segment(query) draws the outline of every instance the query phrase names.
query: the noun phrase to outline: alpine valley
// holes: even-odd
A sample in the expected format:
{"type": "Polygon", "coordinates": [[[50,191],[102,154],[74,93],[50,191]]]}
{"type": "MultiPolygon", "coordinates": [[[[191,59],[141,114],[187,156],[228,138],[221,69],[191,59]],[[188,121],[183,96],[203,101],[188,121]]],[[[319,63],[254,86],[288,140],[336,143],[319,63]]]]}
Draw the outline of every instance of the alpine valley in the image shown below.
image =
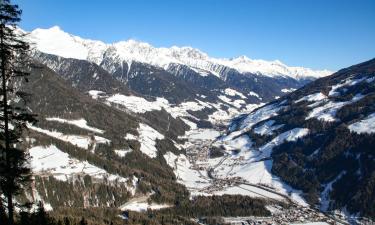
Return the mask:
{"type": "Polygon", "coordinates": [[[38,123],[29,126],[23,142],[29,153],[33,175],[31,188],[18,198],[19,202],[42,201],[51,214],[58,218],[68,214],[78,219],[84,216],[92,224],[226,224],[234,223],[297,224],[308,222],[319,224],[333,224],[366,223],[375,218],[375,59],[334,72],[287,66],[279,61],[252,60],[245,56],[228,59],[211,57],[202,51],[189,47],[158,48],[142,42],[131,40],[109,44],[72,35],[56,26],[48,29],[35,29],[26,36],[33,47],[31,57],[38,66],[34,68],[28,82],[21,85],[23,91],[33,94],[28,109],[38,115],[38,123]]]}

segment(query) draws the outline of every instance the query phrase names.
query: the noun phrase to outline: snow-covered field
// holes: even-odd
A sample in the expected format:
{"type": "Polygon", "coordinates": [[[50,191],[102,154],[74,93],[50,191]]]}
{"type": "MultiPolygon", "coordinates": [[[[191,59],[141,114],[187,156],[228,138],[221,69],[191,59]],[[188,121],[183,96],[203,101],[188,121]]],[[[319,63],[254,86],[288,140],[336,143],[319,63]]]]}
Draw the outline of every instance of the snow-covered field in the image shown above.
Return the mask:
{"type": "Polygon", "coordinates": [[[145,154],[154,159],[157,155],[157,150],[155,146],[156,144],[156,140],[159,139],[164,139],[164,136],[158,132],[154,129],[147,125],[140,122],[138,130],[139,136],[138,142],[139,141],[141,145],[140,150],[141,151],[145,154]]]}
{"type": "Polygon", "coordinates": [[[54,145],[48,146],[35,146],[29,149],[29,153],[31,157],[31,166],[33,173],[41,174],[46,174],[54,176],[57,179],[63,181],[67,181],[75,175],[89,175],[94,178],[101,179],[105,178],[110,181],[116,181],[125,183],[129,179],[114,174],[110,174],[104,170],[85,161],[81,161],[77,159],[70,157],[67,153],[63,152],[54,145]]]}
{"type": "Polygon", "coordinates": [[[51,131],[47,130],[37,127],[29,125],[28,127],[33,130],[47,135],[63,141],[71,143],[71,144],[81,148],[88,149],[91,145],[95,146],[95,144],[100,143],[109,144],[110,140],[107,139],[99,136],[93,135],[95,136],[76,135],[72,135],[64,134],[60,132],[56,131],[51,131]]]}
{"type": "MultiPolygon", "coordinates": [[[[169,103],[165,98],[157,98],[153,101],[151,100],[147,100],[144,98],[136,96],[128,96],[120,94],[116,94],[107,98],[104,94],[105,101],[109,104],[114,104],[120,105],[124,107],[128,110],[135,113],[144,113],[149,111],[165,109],[169,113],[175,118],[180,117],[195,117],[189,113],[188,114],[188,110],[193,111],[199,111],[205,108],[214,108],[219,111],[224,111],[221,108],[221,103],[214,104],[214,103],[203,102],[198,99],[194,101],[183,102],[178,105],[174,105],[169,103]]],[[[239,108],[245,103],[244,100],[235,100],[233,101],[226,96],[222,96],[224,102],[228,103],[230,108],[236,107],[239,108]]],[[[93,90],[89,92],[94,99],[98,99],[97,91],[93,90]]],[[[228,119],[234,114],[225,112],[227,117],[224,117],[228,119]]],[[[235,108],[235,113],[239,113],[235,108]]]]}
{"type": "Polygon", "coordinates": [[[95,136],[75,135],[69,135],[56,131],[51,131],[47,130],[37,127],[29,125],[28,127],[33,130],[47,135],[63,141],[71,143],[71,144],[81,148],[88,149],[90,145],[94,145],[96,143],[102,143],[109,144],[110,140],[107,139],[99,136],[93,135],[95,136]]]}
{"type": "Polygon", "coordinates": [[[76,126],[80,128],[88,130],[93,132],[100,133],[104,133],[104,131],[100,129],[90,126],[87,125],[87,121],[85,119],[69,120],[64,119],[60,118],[53,117],[51,118],[46,118],[47,121],[54,121],[62,123],[65,123],[76,126]]]}
{"type": "Polygon", "coordinates": [[[196,129],[196,124],[188,119],[191,118],[196,120],[200,120],[187,111],[199,111],[205,109],[214,109],[214,112],[208,116],[208,120],[213,124],[227,124],[233,117],[242,113],[248,113],[264,104],[247,104],[243,99],[246,98],[244,94],[233,89],[228,88],[223,91],[224,95],[217,96],[220,100],[215,103],[202,101],[198,99],[190,101],[183,102],[177,105],[169,103],[167,99],[158,97],[154,100],[148,100],[144,98],[136,96],[128,96],[120,94],[116,94],[108,96],[103,92],[94,90],[88,91],[92,98],[104,100],[107,104],[116,107],[120,106],[126,109],[127,111],[135,113],[143,113],[156,110],[156,111],[164,109],[174,118],[180,118],[193,129],[196,129]],[[235,97],[240,97],[241,99],[232,99],[235,97]],[[226,108],[224,111],[222,107],[226,108]]]}
{"type": "Polygon", "coordinates": [[[146,209],[157,210],[170,207],[171,207],[171,205],[165,204],[149,203],[148,201],[149,195],[145,195],[147,196],[142,196],[134,198],[129,201],[123,205],[119,207],[121,211],[126,211],[126,210],[130,211],[143,212],[148,210],[146,209]]]}
{"type": "MultiPolygon", "coordinates": [[[[110,103],[113,103],[125,106],[128,109],[136,113],[144,113],[148,111],[159,110],[161,110],[163,106],[164,106],[168,105],[168,101],[166,99],[162,98],[157,98],[155,102],[150,102],[145,99],[141,97],[133,96],[127,96],[119,94],[115,94],[107,98],[106,101],[110,103]]],[[[92,95],[95,96],[97,95],[92,95]]]]}

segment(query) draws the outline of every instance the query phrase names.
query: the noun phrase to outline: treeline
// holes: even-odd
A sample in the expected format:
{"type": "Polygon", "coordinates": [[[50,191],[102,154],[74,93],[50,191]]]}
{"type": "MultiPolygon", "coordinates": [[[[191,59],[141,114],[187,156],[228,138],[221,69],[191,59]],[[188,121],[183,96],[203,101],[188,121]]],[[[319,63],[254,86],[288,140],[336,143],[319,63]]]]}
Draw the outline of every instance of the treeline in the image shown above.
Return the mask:
{"type": "Polygon", "coordinates": [[[248,196],[236,195],[224,195],[220,196],[198,196],[194,197],[191,201],[181,203],[172,208],[160,210],[164,213],[176,214],[183,216],[200,218],[198,217],[233,216],[271,216],[270,212],[265,207],[267,202],[263,199],[257,198],[253,198],[248,196]]]}

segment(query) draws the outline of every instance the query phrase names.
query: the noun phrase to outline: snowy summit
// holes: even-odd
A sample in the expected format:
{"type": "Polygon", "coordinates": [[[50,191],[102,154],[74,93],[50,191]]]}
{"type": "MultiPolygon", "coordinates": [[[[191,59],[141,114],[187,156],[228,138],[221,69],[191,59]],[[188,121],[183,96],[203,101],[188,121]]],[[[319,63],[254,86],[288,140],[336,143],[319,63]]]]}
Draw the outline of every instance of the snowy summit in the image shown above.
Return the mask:
{"type": "Polygon", "coordinates": [[[225,58],[214,58],[199,50],[191,47],[181,47],[173,46],[169,48],[162,47],[158,48],[147,43],[134,40],[130,40],[107,44],[101,41],[96,41],[82,38],[65,32],[58,25],[47,29],[35,29],[30,34],[30,41],[35,44],[36,49],[42,52],[57,55],[62,57],[88,60],[100,65],[106,56],[112,59],[116,59],[120,62],[126,62],[129,66],[134,61],[145,63],[161,67],[166,69],[172,64],[179,64],[209,72],[220,77],[221,72],[226,68],[233,69],[243,73],[252,73],[266,76],[275,77],[279,76],[284,77],[290,77],[296,79],[301,79],[309,77],[315,78],[324,77],[333,73],[327,70],[313,70],[308,68],[287,66],[278,60],[272,61],[258,60],[254,60],[244,56],[229,59],[225,58]]]}

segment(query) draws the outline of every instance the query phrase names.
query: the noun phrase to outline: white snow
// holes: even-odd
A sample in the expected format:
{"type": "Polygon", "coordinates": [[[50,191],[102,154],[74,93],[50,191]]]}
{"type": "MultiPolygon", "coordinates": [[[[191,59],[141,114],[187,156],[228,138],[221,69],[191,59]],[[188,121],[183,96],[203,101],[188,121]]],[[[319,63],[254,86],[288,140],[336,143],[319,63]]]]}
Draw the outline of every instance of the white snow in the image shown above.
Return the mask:
{"type": "Polygon", "coordinates": [[[109,144],[110,140],[104,138],[99,136],[94,136],[74,135],[67,135],[57,131],[51,131],[40,128],[34,126],[28,125],[28,128],[55,138],[63,141],[71,143],[71,144],[81,148],[88,149],[91,144],[102,143],[109,144]]]}
{"type": "Polygon", "coordinates": [[[235,150],[239,150],[244,151],[249,150],[253,143],[247,135],[243,135],[234,139],[223,141],[223,143],[225,146],[226,150],[232,151],[235,150]]]}
{"type": "Polygon", "coordinates": [[[101,97],[101,95],[105,94],[105,92],[96,90],[91,90],[88,92],[90,96],[94,99],[99,99],[97,98],[101,97]]]}
{"type": "MultiPolygon", "coordinates": [[[[294,129],[284,132],[277,136],[269,142],[258,148],[253,148],[251,139],[246,135],[240,135],[242,136],[228,134],[229,137],[237,137],[235,138],[223,138],[218,140],[215,144],[215,146],[223,146],[228,151],[235,150],[239,150],[239,153],[235,154],[228,158],[218,166],[215,169],[215,176],[224,179],[228,177],[240,177],[250,184],[265,185],[274,188],[277,192],[285,195],[289,195],[295,201],[302,205],[306,205],[306,203],[301,196],[301,191],[295,190],[281,181],[280,179],[271,173],[272,165],[272,160],[269,160],[272,150],[276,146],[281,144],[286,141],[294,141],[308,134],[309,130],[305,128],[294,128],[294,129]]],[[[248,186],[246,189],[248,195],[254,194],[254,191],[258,196],[267,196],[272,198],[279,199],[281,196],[273,194],[264,190],[261,191],[252,189],[248,186]],[[252,192],[248,193],[250,189],[252,192]]],[[[230,192],[230,189],[226,190],[230,192]]],[[[224,189],[222,192],[226,192],[224,189]]]]}
{"type": "Polygon", "coordinates": [[[242,106],[243,105],[247,103],[244,100],[240,99],[234,100],[234,101],[231,99],[223,95],[221,95],[217,97],[219,98],[219,99],[228,104],[235,106],[237,108],[241,108],[242,106]]]}
{"type": "Polygon", "coordinates": [[[339,94],[338,90],[342,88],[342,87],[346,87],[355,85],[365,80],[367,78],[363,77],[365,78],[360,78],[356,79],[348,78],[342,82],[336,85],[333,85],[331,88],[330,93],[329,91],[329,96],[338,96],[339,94]]]}
{"type": "Polygon", "coordinates": [[[235,107],[231,107],[230,105],[220,102],[216,103],[210,103],[209,105],[217,110],[210,115],[208,120],[213,124],[226,124],[230,122],[230,120],[241,113],[247,113],[253,111],[254,109],[259,107],[263,105],[263,103],[259,104],[242,104],[243,102],[238,102],[234,101],[233,104],[241,104],[243,105],[241,110],[235,107]],[[226,111],[222,109],[221,108],[222,105],[229,107],[226,111]]]}
{"type": "Polygon", "coordinates": [[[266,120],[273,116],[277,115],[278,111],[282,109],[283,107],[284,106],[280,106],[284,103],[284,101],[278,104],[276,102],[275,104],[267,105],[262,108],[255,110],[248,114],[244,120],[237,127],[237,124],[231,124],[230,126],[230,130],[232,131],[229,135],[225,136],[222,138],[224,141],[233,139],[235,137],[247,132],[248,131],[256,124],[264,120],[266,120]],[[238,129],[234,131],[233,127],[239,128],[238,129]]]}
{"type": "MultiPolygon", "coordinates": [[[[162,47],[158,48],[151,46],[150,44],[133,40],[123,41],[111,44],[106,44],[100,41],[87,40],[64,32],[56,26],[49,29],[36,29],[30,33],[30,40],[36,44],[36,49],[43,52],[70,58],[85,59],[96,63],[100,65],[104,58],[108,57],[117,62],[121,62],[125,61],[129,64],[133,61],[147,63],[167,69],[170,64],[174,63],[186,65],[196,70],[203,76],[207,76],[208,72],[220,77],[223,70],[227,67],[243,72],[247,72],[274,77],[275,76],[290,77],[297,79],[308,77],[320,77],[330,75],[332,72],[325,70],[314,70],[307,68],[287,66],[278,60],[273,61],[257,60],[250,59],[245,56],[229,59],[210,58],[207,54],[191,47],[178,47],[174,46],[169,48],[162,47]]],[[[113,65],[109,65],[107,70],[113,70],[113,65]]]]}
{"type": "Polygon", "coordinates": [[[198,128],[197,124],[189,120],[184,118],[180,118],[182,121],[190,127],[190,129],[197,129],[198,128]]]}
{"type": "Polygon", "coordinates": [[[256,127],[253,129],[254,133],[262,135],[272,135],[274,130],[276,130],[282,127],[284,125],[282,124],[278,125],[274,125],[275,121],[274,120],[270,120],[268,121],[267,121],[261,125],[256,127]]]}
{"type": "Polygon", "coordinates": [[[256,93],[252,91],[250,91],[249,94],[250,96],[254,96],[258,98],[259,99],[261,99],[259,95],[256,93]]]}
{"type": "Polygon", "coordinates": [[[133,96],[127,96],[119,94],[115,94],[106,99],[107,102],[112,103],[113,103],[125,106],[127,109],[136,113],[144,113],[148,111],[158,110],[162,110],[161,109],[164,104],[168,104],[168,101],[164,99],[159,98],[158,100],[154,102],[150,102],[145,99],[141,97],[133,96]]]}
{"type": "Polygon", "coordinates": [[[347,127],[351,130],[349,131],[355,132],[359,134],[364,133],[375,133],[375,113],[373,113],[371,114],[362,120],[361,120],[350,125],[347,127]]]}
{"type": "Polygon", "coordinates": [[[79,38],[71,35],[62,31],[57,25],[49,29],[36,29],[30,33],[29,37],[31,40],[31,42],[36,44],[36,48],[41,51],[46,53],[53,54],[67,58],[87,59],[88,55],[88,51],[86,47],[79,42],[79,38]]]}
{"type": "Polygon", "coordinates": [[[213,107],[208,104],[199,100],[195,101],[183,102],[178,105],[173,105],[168,102],[165,98],[158,98],[154,101],[150,101],[138,96],[127,96],[120,94],[116,94],[107,98],[106,101],[110,103],[118,104],[123,106],[127,109],[135,113],[144,113],[149,111],[165,109],[169,113],[175,118],[180,117],[186,116],[187,117],[192,116],[187,111],[189,110],[194,111],[198,111],[203,109],[206,107],[213,107]]]}
{"type": "Polygon", "coordinates": [[[98,133],[104,133],[104,131],[97,128],[93,127],[87,125],[87,121],[84,119],[72,120],[68,120],[55,117],[51,117],[53,118],[46,118],[47,121],[55,121],[57,122],[70,124],[78,127],[84,129],[98,133]]]}
{"type": "Polygon", "coordinates": [[[64,141],[68,142],[76,146],[81,148],[88,149],[89,145],[90,145],[90,141],[89,137],[85,136],[73,135],[64,135],[63,133],[55,131],[51,131],[36,127],[32,126],[29,126],[29,128],[36,131],[58,139],[64,141]]]}
{"type": "Polygon", "coordinates": [[[206,107],[212,107],[208,105],[208,104],[198,100],[196,101],[183,102],[178,105],[174,106],[170,105],[166,105],[164,106],[165,110],[171,114],[174,118],[186,116],[192,116],[187,112],[188,110],[195,111],[199,111],[205,108],[206,107]]]}
{"type": "Polygon", "coordinates": [[[211,129],[195,129],[188,131],[185,135],[185,136],[179,138],[187,138],[191,140],[213,140],[219,136],[220,136],[220,133],[218,131],[211,129]]]}
{"type": "Polygon", "coordinates": [[[142,123],[139,123],[138,134],[139,132],[139,137],[138,141],[139,141],[141,145],[140,147],[140,151],[152,158],[155,158],[157,155],[157,150],[155,146],[156,144],[156,140],[159,139],[164,139],[164,136],[154,129],[147,125],[142,123]]]}
{"type": "Polygon", "coordinates": [[[143,196],[145,197],[141,197],[135,198],[133,199],[121,206],[120,205],[120,210],[124,211],[127,210],[131,211],[142,212],[147,211],[147,209],[156,210],[157,210],[170,207],[172,206],[167,204],[147,203],[149,202],[147,200],[148,196],[143,196]]]}
{"type": "Polygon", "coordinates": [[[34,173],[41,174],[50,174],[59,180],[66,181],[74,175],[79,175],[86,174],[98,179],[106,178],[112,181],[116,180],[120,182],[126,182],[127,179],[116,175],[107,173],[106,171],[91,164],[86,161],[81,161],[77,159],[70,157],[67,153],[63,152],[54,145],[44,147],[42,146],[36,146],[29,149],[29,151],[31,158],[31,167],[34,173]]]}
{"type": "Polygon", "coordinates": [[[371,77],[370,77],[366,79],[367,84],[368,83],[371,83],[375,81],[375,76],[371,77]]]}
{"type": "Polygon", "coordinates": [[[294,129],[284,132],[277,136],[269,142],[261,147],[260,146],[259,151],[262,153],[259,155],[257,155],[257,158],[270,157],[272,149],[276,146],[280,145],[281,144],[286,141],[294,141],[307,135],[309,131],[307,128],[294,128],[294,129]]]}
{"type": "Polygon", "coordinates": [[[331,202],[330,197],[330,193],[332,190],[332,185],[342,177],[347,172],[343,171],[338,175],[338,176],[328,183],[324,185],[324,189],[321,194],[320,197],[320,209],[323,211],[327,211],[329,208],[331,202]]]}
{"type": "Polygon", "coordinates": [[[285,89],[281,89],[281,92],[285,93],[289,93],[294,91],[297,89],[293,88],[288,88],[290,89],[283,88],[285,89]]]}
{"type": "Polygon", "coordinates": [[[336,102],[330,101],[323,105],[315,108],[310,112],[306,119],[307,120],[311,118],[316,118],[320,120],[328,121],[329,122],[336,121],[336,120],[335,116],[337,111],[341,108],[346,105],[351,104],[363,98],[363,95],[359,94],[357,94],[351,99],[353,100],[342,102],[336,102]]]}
{"type": "Polygon", "coordinates": [[[259,109],[254,111],[248,115],[244,121],[242,123],[240,127],[240,129],[249,129],[255,124],[262,121],[267,119],[273,116],[277,115],[278,111],[279,111],[284,107],[280,106],[282,104],[271,104],[259,109]]]}
{"type": "Polygon", "coordinates": [[[114,150],[115,153],[120,157],[125,157],[126,155],[127,154],[133,151],[132,149],[121,149],[119,150],[114,150]]]}
{"type": "Polygon", "coordinates": [[[244,99],[246,99],[246,97],[241,93],[240,92],[230,88],[226,88],[224,91],[225,94],[233,97],[237,95],[238,96],[244,99]]]}
{"type": "Polygon", "coordinates": [[[127,140],[137,140],[137,136],[134,135],[130,133],[127,133],[124,138],[127,140]]]}
{"type": "Polygon", "coordinates": [[[164,158],[169,166],[173,169],[176,176],[178,182],[184,184],[188,189],[192,191],[192,194],[197,193],[193,191],[196,190],[200,188],[208,186],[209,183],[203,178],[201,176],[198,171],[191,168],[191,166],[192,166],[187,158],[184,154],[176,155],[171,152],[167,152],[164,156],[164,158]]]}
{"type": "Polygon", "coordinates": [[[287,77],[291,77],[297,79],[305,77],[313,77],[317,78],[330,75],[333,72],[326,70],[315,71],[308,68],[298,67],[291,67],[287,66],[278,60],[272,61],[258,60],[254,60],[249,58],[245,56],[240,56],[240,57],[228,60],[229,59],[217,59],[213,61],[215,61],[244,73],[248,72],[256,74],[260,74],[272,77],[279,76],[287,77]]]}
{"type": "Polygon", "coordinates": [[[295,103],[298,103],[302,101],[306,101],[311,102],[320,101],[328,98],[324,94],[320,92],[317,93],[308,95],[301,98],[295,101],[295,103]]]}

